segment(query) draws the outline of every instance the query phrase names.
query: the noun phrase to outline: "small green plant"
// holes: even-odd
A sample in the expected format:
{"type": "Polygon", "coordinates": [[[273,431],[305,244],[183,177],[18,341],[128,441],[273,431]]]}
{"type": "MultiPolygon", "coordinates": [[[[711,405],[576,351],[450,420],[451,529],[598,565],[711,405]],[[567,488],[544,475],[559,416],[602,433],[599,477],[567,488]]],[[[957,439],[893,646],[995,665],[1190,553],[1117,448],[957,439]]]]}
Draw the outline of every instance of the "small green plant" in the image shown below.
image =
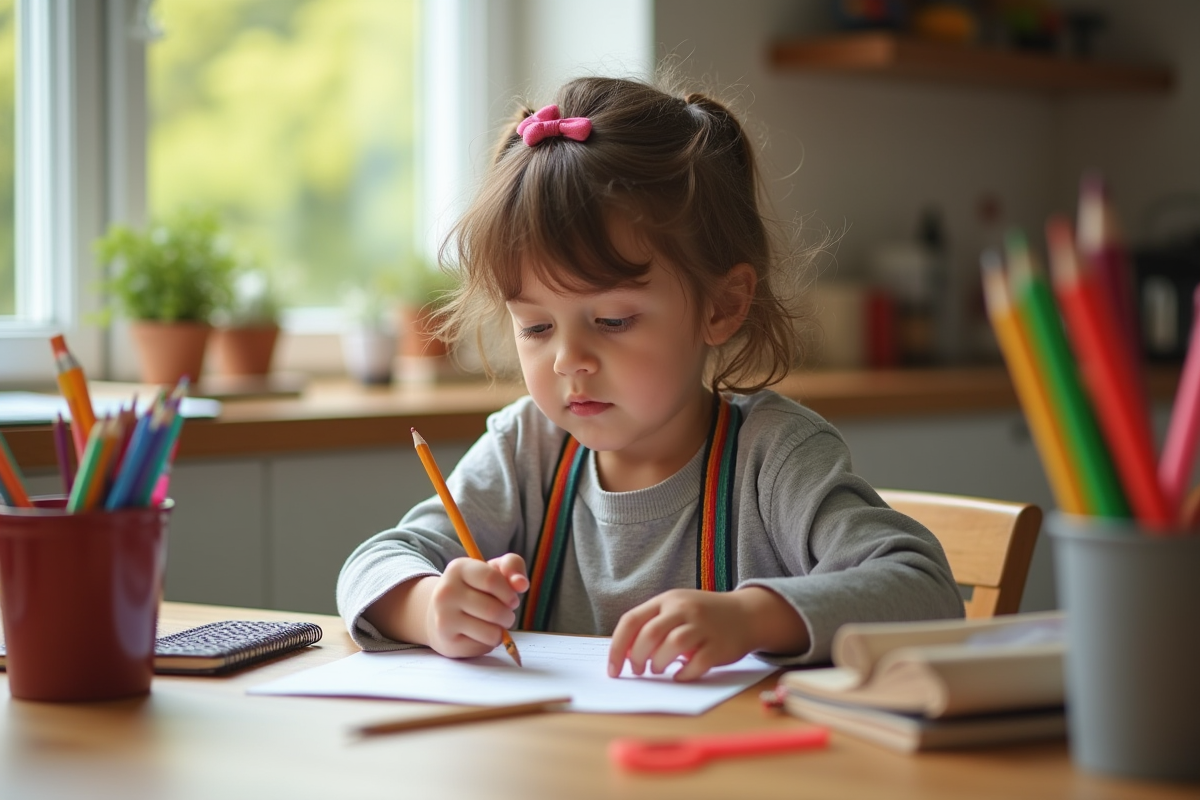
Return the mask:
{"type": "Polygon", "coordinates": [[[111,297],[110,313],[114,311],[130,319],[166,322],[208,322],[215,311],[229,306],[233,292],[232,280],[237,261],[222,233],[216,213],[183,211],[139,231],[124,225],[115,225],[95,243],[96,256],[104,263],[113,263],[117,272],[102,285],[111,297]]]}
{"type": "Polygon", "coordinates": [[[227,305],[214,312],[216,321],[229,327],[248,327],[278,325],[281,313],[280,304],[271,278],[263,269],[249,268],[237,272],[232,283],[232,289],[227,305]]]}
{"type": "Polygon", "coordinates": [[[399,278],[401,299],[409,308],[418,309],[427,307],[431,310],[435,310],[446,302],[456,285],[454,278],[434,265],[430,265],[421,260],[413,259],[402,272],[399,278]]]}
{"type": "Polygon", "coordinates": [[[367,285],[350,285],[342,291],[342,305],[348,321],[356,328],[362,330],[383,330],[392,327],[397,293],[397,284],[394,276],[388,273],[377,273],[370,278],[367,285]]]}

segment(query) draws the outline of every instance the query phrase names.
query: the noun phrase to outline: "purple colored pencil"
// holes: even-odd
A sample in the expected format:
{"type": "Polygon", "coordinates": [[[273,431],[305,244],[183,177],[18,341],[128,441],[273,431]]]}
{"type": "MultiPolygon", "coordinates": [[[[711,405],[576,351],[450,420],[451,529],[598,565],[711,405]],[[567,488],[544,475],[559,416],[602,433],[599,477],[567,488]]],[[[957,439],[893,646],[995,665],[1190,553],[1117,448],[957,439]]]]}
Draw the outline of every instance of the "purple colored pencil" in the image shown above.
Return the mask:
{"type": "Polygon", "coordinates": [[[73,487],[76,472],[76,468],[73,455],[74,451],[70,433],[60,412],[53,423],[53,432],[58,466],[64,489],[64,494],[70,495],[73,487]]]}

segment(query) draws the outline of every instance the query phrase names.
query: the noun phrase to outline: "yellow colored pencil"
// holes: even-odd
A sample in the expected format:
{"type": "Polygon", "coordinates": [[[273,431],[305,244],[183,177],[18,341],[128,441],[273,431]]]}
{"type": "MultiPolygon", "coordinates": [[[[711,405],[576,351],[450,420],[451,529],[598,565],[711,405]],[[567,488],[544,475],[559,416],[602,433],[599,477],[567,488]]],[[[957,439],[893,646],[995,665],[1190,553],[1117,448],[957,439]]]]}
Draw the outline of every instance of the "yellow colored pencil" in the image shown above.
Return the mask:
{"type": "MultiPolygon", "coordinates": [[[[440,470],[427,443],[414,427],[411,431],[417,453],[430,479],[448,514],[462,545],[470,557],[482,561],[486,560],[477,545],[454,499],[450,493],[440,470]]],[[[522,664],[518,648],[506,629],[503,633],[503,643],[506,650],[519,667],[522,664]]]]}
{"type": "Polygon", "coordinates": [[[1038,373],[1030,345],[1011,302],[1007,281],[998,253],[990,252],[983,255],[983,284],[988,314],[1020,403],[1023,409],[1057,503],[1061,510],[1074,514],[1086,513],[1079,477],[1071,468],[1063,433],[1055,423],[1048,391],[1042,378],[1038,373]]]}

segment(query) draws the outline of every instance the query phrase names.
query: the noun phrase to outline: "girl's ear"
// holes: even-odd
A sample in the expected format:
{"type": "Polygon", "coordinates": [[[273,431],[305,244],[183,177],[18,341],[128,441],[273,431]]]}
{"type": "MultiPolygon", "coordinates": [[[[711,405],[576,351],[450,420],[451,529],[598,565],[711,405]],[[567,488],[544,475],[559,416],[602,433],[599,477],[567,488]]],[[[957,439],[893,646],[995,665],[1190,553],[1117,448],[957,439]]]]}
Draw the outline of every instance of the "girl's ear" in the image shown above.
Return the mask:
{"type": "Polygon", "coordinates": [[[723,284],[708,305],[705,323],[705,342],[710,346],[718,346],[729,340],[742,326],[754,297],[757,283],[757,275],[751,264],[742,262],[734,266],[723,278],[723,284]]]}

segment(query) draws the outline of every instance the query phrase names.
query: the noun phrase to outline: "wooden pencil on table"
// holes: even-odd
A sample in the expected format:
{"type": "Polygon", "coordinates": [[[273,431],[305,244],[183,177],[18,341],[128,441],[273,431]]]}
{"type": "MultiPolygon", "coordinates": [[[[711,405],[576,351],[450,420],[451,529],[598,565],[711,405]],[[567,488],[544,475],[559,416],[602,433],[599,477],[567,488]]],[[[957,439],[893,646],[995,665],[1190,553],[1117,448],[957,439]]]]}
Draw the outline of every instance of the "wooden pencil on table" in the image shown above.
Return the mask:
{"type": "Polygon", "coordinates": [[[361,737],[402,732],[443,726],[513,717],[559,710],[571,701],[570,696],[517,704],[473,708],[461,711],[378,723],[358,727],[353,731],[361,737]]]}
{"type": "MultiPolygon", "coordinates": [[[[432,483],[448,514],[462,545],[470,557],[482,561],[486,560],[477,545],[454,499],[449,490],[427,443],[414,427],[411,431],[417,453],[432,483]]],[[[518,666],[523,666],[518,649],[507,629],[502,635],[503,646],[518,666]]]]}

